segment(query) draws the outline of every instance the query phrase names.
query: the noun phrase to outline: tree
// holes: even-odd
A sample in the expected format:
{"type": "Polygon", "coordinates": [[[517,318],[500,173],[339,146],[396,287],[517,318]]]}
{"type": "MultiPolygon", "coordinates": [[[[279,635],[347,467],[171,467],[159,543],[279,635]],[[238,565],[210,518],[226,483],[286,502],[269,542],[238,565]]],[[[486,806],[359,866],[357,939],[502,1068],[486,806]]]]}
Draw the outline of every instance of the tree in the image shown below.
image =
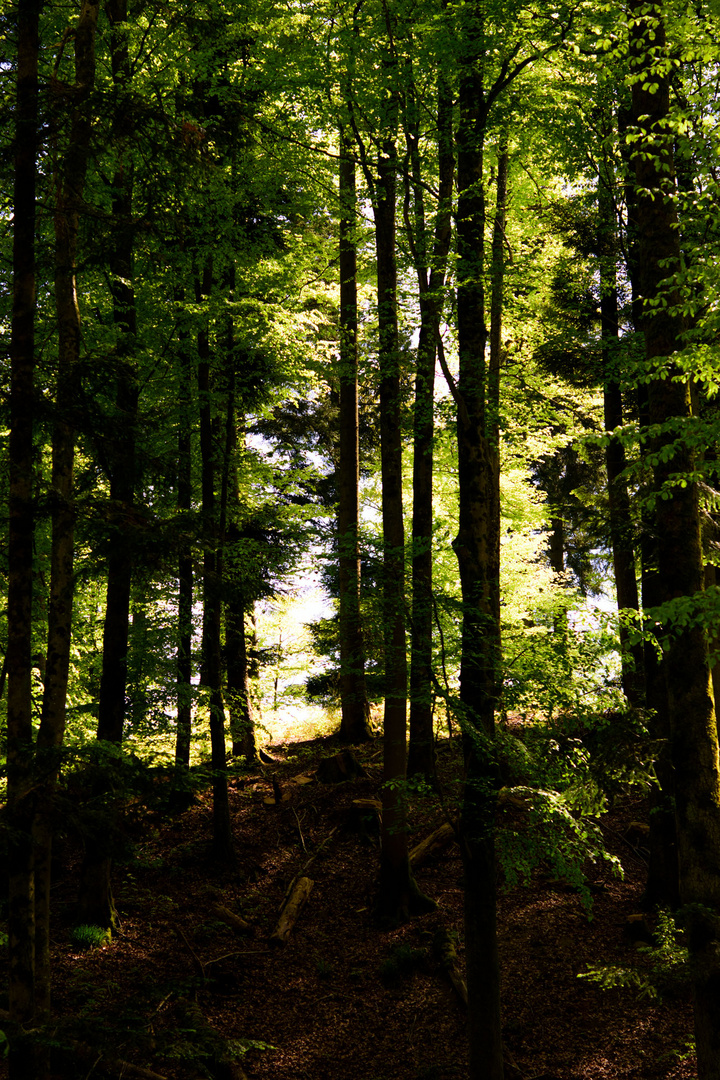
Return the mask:
{"type": "Polygon", "coordinates": [[[100,0],[84,0],[74,32],[75,79],[71,94],[72,105],[66,148],[55,179],[56,201],[54,219],[55,243],[55,289],[58,318],[58,349],[56,411],[53,434],[52,491],[53,495],[51,573],[48,619],[48,638],[41,719],[37,739],[38,750],[46,755],[45,771],[47,778],[38,800],[35,824],[36,1006],[40,1019],[47,1021],[50,1015],[50,903],[53,796],[56,768],[49,756],[62,745],[65,729],[73,617],[75,514],[73,476],[77,420],[75,413],[79,382],[81,329],[76,282],[79,226],[92,132],[91,98],[95,80],[95,42],[100,0]]]}
{"type": "Polygon", "coordinates": [[[452,197],[455,165],[452,124],[452,99],[447,73],[438,65],[437,76],[437,123],[438,187],[437,206],[431,251],[425,212],[425,180],[422,173],[418,92],[411,74],[406,94],[405,129],[408,164],[405,169],[406,205],[412,190],[413,220],[406,216],[406,230],[418,280],[420,317],[420,329],[417,350],[413,423],[412,609],[411,624],[410,713],[408,761],[408,774],[433,778],[435,770],[432,695],[433,580],[432,575],[434,399],[436,354],[439,342],[447,264],[452,236],[452,197]]]}
{"type": "Polygon", "coordinates": [[[32,824],[33,742],[31,688],[33,507],[32,503],[36,278],[35,251],[37,156],[38,139],[38,77],[39,19],[43,4],[37,0],[17,0],[17,56],[13,206],[13,291],[11,340],[10,465],[9,509],[7,761],[8,769],[8,818],[10,840],[8,851],[9,905],[9,1008],[17,1033],[11,1042],[9,1067],[12,1080],[29,1080],[34,1074],[33,1058],[22,1032],[34,1016],[34,894],[32,824]]]}
{"type": "MultiPolygon", "coordinates": [[[[685,441],[673,438],[677,423],[692,416],[690,384],[672,358],[682,345],[683,329],[680,300],[673,277],[682,266],[673,193],[675,180],[669,98],[669,51],[665,24],[668,13],[664,3],[630,4],[630,72],[634,128],[631,143],[637,189],[637,216],[646,357],[651,378],[648,385],[649,419],[656,434],[650,451],[653,461],[658,568],[665,604],[703,592],[703,566],[697,484],[692,480],[693,454],[685,441]]],[[[665,656],[677,826],[681,900],[688,913],[689,941],[694,967],[695,1026],[700,1080],[720,1077],[720,972],[717,959],[720,930],[717,913],[720,906],[720,775],[717,731],[704,628],[692,624],[673,627],[665,656]]]]}
{"type": "Polygon", "coordinates": [[[342,711],[340,736],[346,742],[362,742],[370,736],[369,713],[364,667],[365,663],[360,607],[359,496],[358,367],[357,322],[357,260],[355,234],[357,213],[353,146],[345,123],[340,129],[339,193],[340,205],[339,238],[340,296],[339,440],[338,483],[338,547],[340,666],[340,691],[342,711]]]}

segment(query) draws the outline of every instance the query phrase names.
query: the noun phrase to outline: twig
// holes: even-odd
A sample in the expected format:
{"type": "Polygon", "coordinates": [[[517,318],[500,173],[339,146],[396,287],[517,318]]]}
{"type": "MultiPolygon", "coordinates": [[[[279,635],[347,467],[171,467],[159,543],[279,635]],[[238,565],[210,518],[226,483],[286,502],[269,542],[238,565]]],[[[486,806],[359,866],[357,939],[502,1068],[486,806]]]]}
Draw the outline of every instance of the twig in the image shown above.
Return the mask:
{"type": "Polygon", "coordinates": [[[303,850],[308,854],[301,827],[299,818],[297,813],[294,807],[291,808],[295,817],[299,834],[303,850]]]}
{"type": "Polygon", "coordinates": [[[200,974],[201,978],[205,981],[207,977],[204,965],[190,943],[184,931],[179,926],[177,932],[183,941],[194,962],[196,968],[200,974]]]}

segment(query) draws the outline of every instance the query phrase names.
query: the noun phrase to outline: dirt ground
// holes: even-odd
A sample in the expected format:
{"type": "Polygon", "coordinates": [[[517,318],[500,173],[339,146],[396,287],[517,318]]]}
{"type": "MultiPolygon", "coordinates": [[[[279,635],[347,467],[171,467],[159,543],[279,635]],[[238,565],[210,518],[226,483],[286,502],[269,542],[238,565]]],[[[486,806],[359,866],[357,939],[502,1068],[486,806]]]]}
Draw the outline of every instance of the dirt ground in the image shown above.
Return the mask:
{"type": "MultiPolygon", "coordinates": [[[[218,872],[210,860],[211,800],[208,791],[186,810],[131,810],[128,827],[134,846],[133,858],[115,868],[114,889],[122,926],[109,945],[82,951],[71,937],[79,852],[71,834],[59,845],[53,933],[55,1000],[61,1042],[71,1026],[77,1047],[65,1056],[62,1076],[142,1075],[108,1063],[119,1058],[159,1076],[188,1080],[205,1076],[259,1080],[447,1080],[467,1076],[466,1012],[432,948],[439,929],[455,934],[462,963],[462,865],[456,843],[417,868],[419,887],[439,904],[437,910],[390,931],[378,931],[371,918],[379,855],[373,812],[354,810],[353,800],[377,797],[381,776],[381,742],[354,749],[367,775],[351,782],[323,784],[313,777],[319,760],[338,748],[321,741],[269,748],[274,761],[231,780],[230,796],[237,856],[236,868],[218,872]],[[286,946],[275,947],[269,942],[287,886],[315,855],[305,873],[315,884],[286,946]],[[221,904],[251,924],[247,934],[232,929],[217,915],[221,904]]],[[[619,881],[604,864],[587,868],[594,903],[590,919],[575,889],[539,871],[529,884],[500,894],[499,945],[503,979],[503,1022],[508,1080],[609,1080],[616,1077],[688,1080],[696,1075],[692,1046],[692,1010],[688,990],[670,986],[660,1002],[641,997],[632,989],[607,990],[577,976],[596,964],[647,965],[647,958],[634,940],[646,868],[644,853],[629,823],[647,820],[647,806],[639,797],[623,796],[601,822],[608,847],[621,861],[625,877],[619,881]]],[[[443,815],[435,800],[425,799],[410,814],[411,845],[442,823],[443,815]]],[[[459,748],[448,743],[440,757],[445,778],[457,777],[459,748]]]]}

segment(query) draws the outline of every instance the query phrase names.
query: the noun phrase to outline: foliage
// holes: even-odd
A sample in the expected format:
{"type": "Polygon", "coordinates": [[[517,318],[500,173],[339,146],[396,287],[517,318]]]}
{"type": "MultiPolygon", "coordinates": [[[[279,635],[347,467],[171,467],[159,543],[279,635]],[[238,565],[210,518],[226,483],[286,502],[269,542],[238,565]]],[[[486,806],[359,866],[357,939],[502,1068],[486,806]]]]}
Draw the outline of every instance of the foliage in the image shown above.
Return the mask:
{"type": "Polygon", "coordinates": [[[683,912],[674,914],[666,910],[660,910],[657,915],[657,923],[654,933],[655,943],[651,945],[638,944],[638,966],[597,966],[579,974],[578,978],[586,979],[597,984],[603,989],[629,989],[634,991],[639,998],[657,1001],[675,994],[688,986],[690,979],[689,952],[679,925],[683,912]]]}

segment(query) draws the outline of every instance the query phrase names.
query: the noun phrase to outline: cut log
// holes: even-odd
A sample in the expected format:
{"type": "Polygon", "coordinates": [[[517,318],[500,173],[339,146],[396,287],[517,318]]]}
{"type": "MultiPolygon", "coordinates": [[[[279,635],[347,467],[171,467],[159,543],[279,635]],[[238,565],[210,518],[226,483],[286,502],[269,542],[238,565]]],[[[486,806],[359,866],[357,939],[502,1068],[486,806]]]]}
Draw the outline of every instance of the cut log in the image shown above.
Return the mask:
{"type": "Polygon", "coordinates": [[[449,931],[441,928],[435,935],[433,943],[433,950],[441,966],[448,976],[453,987],[466,1008],[468,1004],[468,996],[466,983],[463,977],[459,959],[454,941],[449,931]]]}
{"type": "Polygon", "coordinates": [[[450,823],[446,822],[413,848],[410,852],[409,857],[411,868],[414,870],[430,857],[438,854],[449,846],[456,837],[456,830],[450,823]]]}
{"type": "Polygon", "coordinates": [[[253,927],[241,917],[225,906],[218,904],[213,907],[212,914],[218,919],[239,933],[250,934],[253,932],[253,927]]]}
{"type": "Polygon", "coordinates": [[[269,940],[272,945],[284,945],[287,941],[298,918],[314,886],[313,880],[306,877],[299,877],[295,882],[283,906],[276,926],[269,940]]]}

